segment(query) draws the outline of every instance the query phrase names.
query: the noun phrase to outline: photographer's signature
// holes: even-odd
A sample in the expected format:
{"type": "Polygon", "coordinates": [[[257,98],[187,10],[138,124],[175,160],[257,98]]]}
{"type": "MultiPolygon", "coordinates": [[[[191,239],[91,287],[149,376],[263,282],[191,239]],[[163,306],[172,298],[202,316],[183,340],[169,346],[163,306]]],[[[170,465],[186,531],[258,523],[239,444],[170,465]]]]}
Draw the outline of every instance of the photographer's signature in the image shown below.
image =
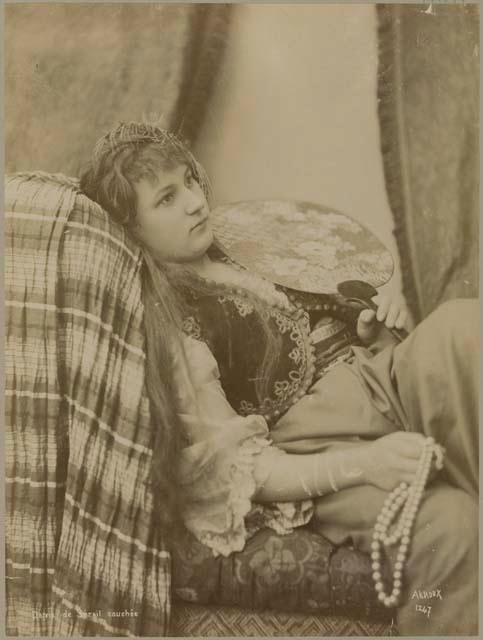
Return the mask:
{"type": "MultiPolygon", "coordinates": [[[[440,589],[426,590],[417,589],[419,590],[414,590],[411,596],[411,600],[431,600],[436,599],[443,600],[442,594],[440,589]]],[[[429,618],[431,613],[432,607],[430,604],[418,604],[414,605],[416,610],[429,618]]]]}

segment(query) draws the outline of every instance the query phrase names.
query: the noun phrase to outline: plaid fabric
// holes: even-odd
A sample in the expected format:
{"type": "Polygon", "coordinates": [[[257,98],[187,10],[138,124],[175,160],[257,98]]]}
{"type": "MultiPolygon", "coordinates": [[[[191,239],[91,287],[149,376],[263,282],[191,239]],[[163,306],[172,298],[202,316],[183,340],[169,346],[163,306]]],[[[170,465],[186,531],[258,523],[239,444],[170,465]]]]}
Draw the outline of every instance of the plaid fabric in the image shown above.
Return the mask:
{"type": "Polygon", "coordinates": [[[6,262],[6,533],[7,635],[33,636],[58,635],[114,636],[166,634],[169,611],[170,559],[154,521],[152,495],[147,484],[152,455],[149,405],[144,385],[144,362],[139,252],[119,228],[111,223],[104,212],[77,191],[75,183],[59,175],[20,174],[7,178],[5,240],[6,262]]]}

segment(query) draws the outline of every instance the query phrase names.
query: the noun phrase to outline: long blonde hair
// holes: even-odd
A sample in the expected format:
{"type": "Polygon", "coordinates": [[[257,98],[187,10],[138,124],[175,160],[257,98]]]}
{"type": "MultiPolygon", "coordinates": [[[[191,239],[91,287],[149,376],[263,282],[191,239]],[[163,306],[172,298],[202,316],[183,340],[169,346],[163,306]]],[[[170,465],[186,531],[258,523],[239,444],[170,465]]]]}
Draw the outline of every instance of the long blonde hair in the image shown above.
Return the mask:
{"type": "MultiPolygon", "coordinates": [[[[176,410],[173,383],[173,345],[179,347],[179,352],[183,353],[181,334],[184,318],[192,312],[188,292],[198,295],[217,295],[225,291],[223,287],[206,281],[185,269],[159,263],[146,246],[142,245],[144,260],[142,284],[146,346],[146,387],[150,401],[153,429],[153,464],[151,474],[158,514],[161,524],[169,525],[168,530],[175,531],[180,521],[183,497],[178,485],[176,459],[185,443],[176,410]]],[[[171,133],[147,124],[130,122],[121,124],[98,141],[91,158],[80,179],[80,187],[86,195],[97,202],[119,223],[133,234],[136,222],[136,202],[133,183],[162,169],[168,170],[187,163],[209,202],[211,193],[208,179],[203,169],[185,145],[171,133]]],[[[259,368],[256,392],[261,401],[264,396],[278,359],[279,339],[271,328],[266,307],[255,295],[247,292],[255,311],[258,315],[266,337],[266,348],[259,368]]]]}

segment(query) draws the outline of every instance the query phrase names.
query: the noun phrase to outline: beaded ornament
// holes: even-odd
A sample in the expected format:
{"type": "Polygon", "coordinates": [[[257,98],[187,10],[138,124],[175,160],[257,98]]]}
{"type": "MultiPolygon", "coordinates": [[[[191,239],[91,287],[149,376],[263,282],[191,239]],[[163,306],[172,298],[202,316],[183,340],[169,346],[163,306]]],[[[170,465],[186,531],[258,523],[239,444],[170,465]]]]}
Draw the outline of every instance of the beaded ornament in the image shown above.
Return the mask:
{"type": "Polygon", "coordinates": [[[375,524],[371,546],[372,574],[379,600],[387,607],[398,607],[400,599],[402,586],[403,570],[409,548],[411,532],[430,471],[433,456],[435,456],[435,464],[437,469],[442,469],[443,465],[444,448],[440,445],[436,444],[433,438],[428,437],[425,442],[414,480],[409,487],[406,483],[402,483],[388,495],[375,524]],[[394,545],[400,541],[393,573],[393,587],[390,595],[386,594],[381,574],[382,546],[387,547],[394,545]],[[389,528],[400,511],[400,515],[394,525],[393,531],[389,534],[389,528]]]}

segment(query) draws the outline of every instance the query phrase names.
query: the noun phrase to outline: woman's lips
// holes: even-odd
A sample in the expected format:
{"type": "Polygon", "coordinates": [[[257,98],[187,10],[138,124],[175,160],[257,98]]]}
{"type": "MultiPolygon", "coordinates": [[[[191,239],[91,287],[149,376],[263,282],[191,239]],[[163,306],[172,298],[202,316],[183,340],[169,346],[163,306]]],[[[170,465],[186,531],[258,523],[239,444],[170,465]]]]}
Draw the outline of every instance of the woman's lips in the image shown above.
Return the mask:
{"type": "Polygon", "coordinates": [[[208,218],[204,218],[191,228],[191,231],[204,227],[205,223],[207,222],[208,218]]]}

